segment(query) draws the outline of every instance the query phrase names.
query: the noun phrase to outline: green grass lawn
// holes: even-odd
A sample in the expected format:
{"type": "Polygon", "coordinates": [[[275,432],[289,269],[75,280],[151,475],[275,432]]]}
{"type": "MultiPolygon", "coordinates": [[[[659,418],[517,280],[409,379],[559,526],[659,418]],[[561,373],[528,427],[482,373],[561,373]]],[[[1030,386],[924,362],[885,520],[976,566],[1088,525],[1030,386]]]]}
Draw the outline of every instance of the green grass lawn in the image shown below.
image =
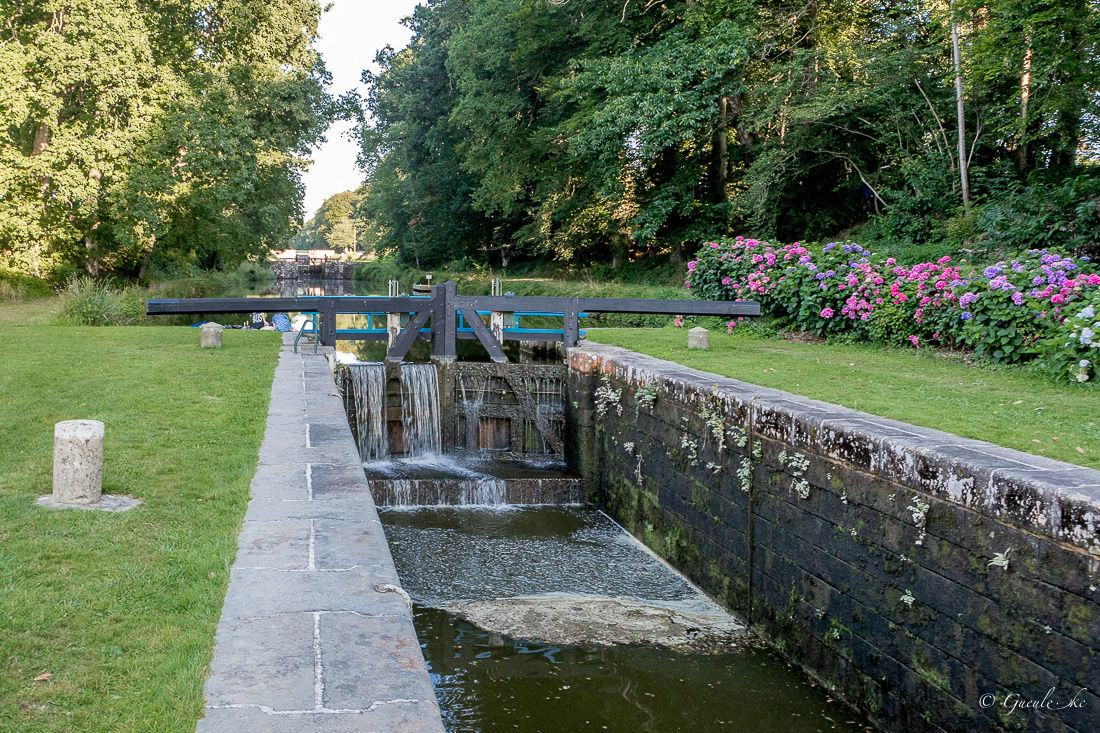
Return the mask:
{"type": "Polygon", "coordinates": [[[13,325],[42,316],[42,302],[2,307],[0,373],[0,728],[4,733],[54,731],[193,731],[202,707],[202,689],[263,430],[280,335],[269,332],[225,331],[223,350],[200,350],[196,329],[155,327],[105,328],[22,327],[13,325]],[[122,515],[74,510],[50,511],[34,506],[35,497],[51,493],[53,424],[76,417],[105,421],[104,492],[141,497],[145,504],[122,515]]]}
{"type": "Polygon", "coordinates": [[[709,351],[687,350],[687,329],[601,329],[588,331],[588,339],[619,346],[709,372],[891,418],[1100,470],[1100,390],[1095,385],[1057,384],[1034,370],[993,368],[965,363],[962,358],[934,354],[925,350],[890,350],[869,346],[845,346],[797,343],[712,331],[709,351]]]}
{"type": "Polygon", "coordinates": [[[0,327],[6,326],[47,325],[60,310],[61,299],[55,296],[19,301],[10,301],[0,300],[0,327]]]}

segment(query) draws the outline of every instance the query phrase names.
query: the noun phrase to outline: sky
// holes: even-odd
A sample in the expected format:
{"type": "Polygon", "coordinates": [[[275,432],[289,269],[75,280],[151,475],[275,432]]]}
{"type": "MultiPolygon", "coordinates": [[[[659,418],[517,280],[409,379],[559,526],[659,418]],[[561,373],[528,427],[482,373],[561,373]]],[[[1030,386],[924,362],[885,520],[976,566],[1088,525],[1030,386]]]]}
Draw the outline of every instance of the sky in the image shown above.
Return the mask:
{"type": "MultiPolygon", "coordinates": [[[[330,10],[321,17],[317,46],[332,77],[330,91],[335,97],[353,89],[365,92],[360,80],[361,72],[367,68],[377,71],[374,59],[377,51],[388,44],[398,49],[406,46],[411,38],[411,30],[399,24],[401,19],[411,14],[418,0],[336,0],[330,10]]],[[[363,175],[356,166],[357,144],[347,137],[352,123],[342,122],[331,126],[326,134],[327,142],[313,150],[313,163],[303,177],[306,190],[304,205],[305,219],[309,219],[327,198],[342,191],[356,188],[363,181],[363,175]]]]}

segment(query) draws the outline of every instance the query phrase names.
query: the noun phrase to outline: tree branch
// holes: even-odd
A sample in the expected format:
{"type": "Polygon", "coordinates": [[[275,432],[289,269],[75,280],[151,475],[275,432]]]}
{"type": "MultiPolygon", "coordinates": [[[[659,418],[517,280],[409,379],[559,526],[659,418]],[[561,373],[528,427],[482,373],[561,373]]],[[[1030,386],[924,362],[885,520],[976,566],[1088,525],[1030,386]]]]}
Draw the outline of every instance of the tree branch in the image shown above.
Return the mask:
{"type": "MultiPolygon", "coordinates": [[[[952,171],[955,166],[954,158],[950,151],[950,145],[944,128],[941,120],[934,108],[929,98],[922,88],[918,79],[914,79],[915,84],[928,105],[931,112],[939,128],[946,147],[946,154],[948,155],[952,171]]],[[[937,148],[940,148],[939,142],[937,139],[937,148]]],[[[942,148],[940,152],[945,152],[942,148]]]]}
{"type": "Polygon", "coordinates": [[[887,202],[880,196],[876,190],[867,180],[854,160],[847,155],[841,154],[826,150],[813,150],[814,153],[825,154],[843,160],[851,165],[863,183],[872,193],[879,202],[884,206],[888,206],[887,202]]]}

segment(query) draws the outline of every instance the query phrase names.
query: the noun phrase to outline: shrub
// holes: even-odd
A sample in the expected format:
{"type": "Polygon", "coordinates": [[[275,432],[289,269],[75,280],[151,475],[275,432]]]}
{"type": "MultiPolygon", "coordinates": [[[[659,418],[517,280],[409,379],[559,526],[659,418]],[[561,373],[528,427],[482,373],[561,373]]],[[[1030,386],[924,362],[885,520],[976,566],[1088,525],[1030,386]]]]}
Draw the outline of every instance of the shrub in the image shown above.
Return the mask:
{"type": "Polygon", "coordinates": [[[1042,342],[1043,360],[1057,380],[1088,381],[1100,375],[1100,289],[1092,292],[1091,299],[1078,301],[1075,307],[1070,309],[1067,317],[1052,328],[1050,336],[1042,342]]]}
{"type": "Polygon", "coordinates": [[[1078,260],[1045,250],[1033,250],[980,270],[964,272],[947,257],[906,267],[854,244],[829,243],[816,252],[798,243],[782,246],[741,238],[705,244],[695,261],[689,262],[688,288],[699,297],[717,300],[758,300],[764,313],[802,330],[832,336],[844,334],[894,344],[963,344],[998,361],[1015,363],[1038,355],[1040,342],[1064,317],[1063,311],[1082,298],[1090,298],[1100,284],[1100,277],[1085,257],[1078,260]]]}
{"type": "Polygon", "coordinates": [[[79,278],[71,278],[61,292],[61,308],[56,321],[58,325],[81,326],[120,326],[138,324],[144,317],[144,292],[134,288],[115,288],[109,282],[101,281],[86,276],[79,278]]]}
{"type": "Polygon", "coordinates": [[[47,282],[41,279],[0,266],[0,301],[21,301],[35,298],[46,297],[52,294],[52,289],[47,282]]]}
{"type": "Polygon", "coordinates": [[[1100,257],[1100,175],[1092,173],[1049,183],[1036,176],[1025,187],[1017,184],[990,200],[979,214],[977,224],[989,242],[996,246],[1015,248],[1022,242],[1076,252],[1080,255],[1100,257]]]}

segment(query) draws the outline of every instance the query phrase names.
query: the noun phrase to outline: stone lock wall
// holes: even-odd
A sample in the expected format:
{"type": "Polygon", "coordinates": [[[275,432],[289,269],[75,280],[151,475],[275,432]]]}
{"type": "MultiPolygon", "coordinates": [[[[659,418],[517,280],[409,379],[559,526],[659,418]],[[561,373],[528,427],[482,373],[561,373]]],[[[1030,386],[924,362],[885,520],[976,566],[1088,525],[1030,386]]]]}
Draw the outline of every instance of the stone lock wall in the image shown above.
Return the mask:
{"type": "Polygon", "coordinates": [[[297,280],[298,276],[298,266],[295,262],[291,262],[279,260],[274,260],[266,262],[266,266],[271,270],[274,275],[275,280],[279,281],[284,280],[297,280]]]}
{"type": "Polygon", "coordinates": [[[325,261],[323,269],[323,276],[325,280],[338,279],[351,279],[354,269],[361,263],[357,262],[325,261]]]}
{"type": "Polygon", "coordinates": [[[1100,472],[1090,470],[712,375],[614,347],[584,343],[569,352],[573,463],[597,489],[602,505],[630,531],[753,625],[765,638],[885,731],[1100,731],[1100,536],[1100,472]],[[1042,710],[1013,708],[1014,703],[1047,699],[1042,710]]]}

